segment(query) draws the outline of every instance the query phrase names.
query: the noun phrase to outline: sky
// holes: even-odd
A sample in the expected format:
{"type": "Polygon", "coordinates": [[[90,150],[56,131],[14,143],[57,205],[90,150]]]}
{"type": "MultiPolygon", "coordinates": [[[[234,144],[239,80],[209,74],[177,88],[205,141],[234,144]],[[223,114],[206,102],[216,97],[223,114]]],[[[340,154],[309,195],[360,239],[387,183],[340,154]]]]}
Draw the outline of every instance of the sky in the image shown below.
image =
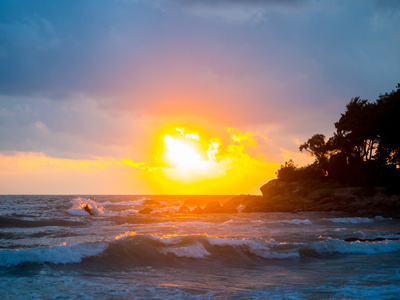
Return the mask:
{"type": "Polygon", "coordinates": [[[259,187],[275,177],[277,169],[291,158],[300,166],[311,163],[314,159],[298,151],[299,145],[316,133],[332,136],[334,127],[351,98],[358,96],[374,102],[380,94],[393,90],[400,80],[400,1],[268,0],[86,0],[30,1],[0,0],[0,194],[260,194],[259,187]]]}

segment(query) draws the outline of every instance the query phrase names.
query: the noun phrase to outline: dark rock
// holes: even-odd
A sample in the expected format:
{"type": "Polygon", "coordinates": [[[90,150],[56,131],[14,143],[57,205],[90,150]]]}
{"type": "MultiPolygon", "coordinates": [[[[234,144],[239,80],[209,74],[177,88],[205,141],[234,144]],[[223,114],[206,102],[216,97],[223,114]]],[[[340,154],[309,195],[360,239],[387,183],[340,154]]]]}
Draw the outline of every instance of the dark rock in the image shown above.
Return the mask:
{"type": "Polygon", "coordinates": [[[141,214],[149,214],[154,210],[150,208],[145,208],[141,210],[138,212],[141,214]]]}
{"type": "Polygon", "coordinates": [[[292,195],[304,193],[303,192],[304,187],[299,183],[297,182],[284,182],[277,179],[276,179],[269,181],[267,184],[263,185],[260,189],[264,197],[268,197],[280,195],[292,195]]]}
{"type": "Polygon", "coordinates": [[[194,214],[200,214],[204,213],[202,208],[201,207],[197,207],[191,212],[194,214]]]}
{"type": "Polygon", "coordinates": [[[179,208],[178,212],[181,213],[190,213],[190,210],[188,206],[184,205],[183,205],[179,208]]]}
{"type": "Polygon", "coordinates": [[[154,206],[160,205],[160,202],[159,202],[155,200],[146,200],[142,203],[145,205],[154,206]]]}
{"type": "MultiPolygon", "coordinates": [[[[266,203],[266,199],[262,196],[248,195],[238,195],[240,196],[235,196],[230,199],[223,204],[221,209],[225,212],[237,212],[237,208],[240,206],[244,207],[243,210],[247,207],[260,206],[260,204],[264,203],[265,204],[266,203]]],[[[246,211],[241,210],[245,213],[246,211]]]]}
{"type": "Polygon", "coordinates": [[[278,180],[279,179],[274,179],[263,185],[260,189],[263,195],[263,196],[267,196],[272,192],[274,192],[277,187],[283,183],[278,180]]]}
{"type": "Polygon", "coordinates": [[[233,207],[227,206],[224,204],[222,206],[222,212],[227,213],[238,213],[238,211],[237,207],[233,207]]]}
{"type": "Polygon", "coordinates": [[[91,210],[91,209],[87,204],[84,208],[84,210],[90,214],[90,215],[94,215],[94,214],[91,210]]]}
{"type": "Polygon", "coordinates": [[[188,206],[193,206],[191,207],[195,206],[204,205],[204,203],[202,199],[186,199],[184,202],[184,204],[188,206]]]}
{"type": "Polygon", "coordinates": [[[212,202],[208,202],[205,207],[203,211],[205,212],[203,213],[219,213],[223,212],[221,204],[218,202],[214,201],[212,202]]]}

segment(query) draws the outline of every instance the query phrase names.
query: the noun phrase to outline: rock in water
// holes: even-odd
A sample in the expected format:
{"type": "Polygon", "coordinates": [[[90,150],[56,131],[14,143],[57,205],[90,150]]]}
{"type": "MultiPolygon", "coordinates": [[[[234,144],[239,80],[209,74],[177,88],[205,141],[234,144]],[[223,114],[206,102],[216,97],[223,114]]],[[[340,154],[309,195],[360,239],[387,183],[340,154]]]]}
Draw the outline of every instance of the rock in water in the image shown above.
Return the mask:
{"type": "Polygon", "coordinates": [[[181,213],[190,213],[190,210],[188,206],[184,205],[183,205],[179,208],[178,212],[181,213]]]}
{"type": "Polygon", "coordinates": [[[154,210],[150,208],[145,208],[141,210],[138,212],[141,214],[149,214],[154,210]]]}

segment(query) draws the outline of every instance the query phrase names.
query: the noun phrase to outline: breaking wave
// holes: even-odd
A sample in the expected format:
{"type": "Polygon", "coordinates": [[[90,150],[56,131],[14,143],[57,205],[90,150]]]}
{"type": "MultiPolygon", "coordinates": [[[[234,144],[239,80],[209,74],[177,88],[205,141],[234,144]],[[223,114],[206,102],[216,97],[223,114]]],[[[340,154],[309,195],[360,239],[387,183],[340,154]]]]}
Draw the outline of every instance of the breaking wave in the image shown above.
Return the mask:
{"type": "Polygon", "coordinates": [[[44,263],[61,264],[80,263],[84,258],[101,254],[107,247],[107,243],[97,243],[87,244],[68,245],[60,245],[49,247],[25,248],[27,249],[0,250],[0,266],[8,268],[23,264],[29,263],[44,264],[44,263]]]}
{"type": "Polygon", "coordinates": [[[72,208],[67,211],[71,215],[86,216],[91,214],[96,215],[101,215],[105,212],[104,211],[103,207],[95,202],[94,200],[82,198],[76,198],[71,201],[72,203],[72,208]],[[90,214],[86,209],[85,211],[85,207],[89,208],[90,210],[90,214]]]}
{"type": "Polygon", "coordinates": [[[334,239],[310,243],[280,243],[273,240],[265,240],[260,238],[240,239],[230,239],[220,238],[203,235],[186,235],[164,236],[138,235],[134,232],[128,231],[116,237],[115,241],[107,242],[86,243],[71,245],[64,244],[50,247],[42,247],[22,249],[14,249],[0,250],[0,268],[10,268],[26,264],[76,264],[85,263],[101,268],[120,268],[144,266],[187,264],[191,262],[200,260],[204,263],[236,264],[242,262],[264,259],[293,259],[308,256],[315,257],[336,254],[376,254],[400,251],[400,240],[387,240],[372,242],[348,242],[338,239],[334,239]]]}
{"type": "Polygon", "coordinates": [[[101,204],[106,205],[111,205],[118,206],[122,205],[129,206],[127,205],[132,206],[143,205],[146,200],[149,200],[146,198],[142,198],[140,199],[131,201],[127,201],[117,202],[107,201],[101,204]]]}

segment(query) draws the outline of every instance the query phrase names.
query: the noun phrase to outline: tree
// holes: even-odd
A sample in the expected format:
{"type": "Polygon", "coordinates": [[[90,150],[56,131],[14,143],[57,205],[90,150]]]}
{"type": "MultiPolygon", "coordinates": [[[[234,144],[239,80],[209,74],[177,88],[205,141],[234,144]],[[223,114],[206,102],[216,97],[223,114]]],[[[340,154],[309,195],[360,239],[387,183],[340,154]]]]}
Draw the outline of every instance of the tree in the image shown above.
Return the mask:
{"type": "Polygon", "coordinates": [[[280,180],[288,182],[296,181],[296,175],[297,167],[294,163],[292,159],[291,159],[287,162],[285,162],[285,165],[281,165],[281,167],[277,172],[277,176],[280,180]]]}
{"type": "Polygon", "coordinates": [[[345,152],[350,161],[358,164],[362,161],[367,161],[372,159],[379,142],[379,138],[377,130],[378,124],[378,117],[376,113],[376,104],[370,103],[366,100],[361,100],[359,96],[352,99],[346,106],[346,111],[335,124],[335,128],[337,129],[337,140],[343,148],[339,150],[347,152],[345,152]]]}
{"type": "Polygon", "coordinates": [[[321,180],[323,176],[321,170],[316,162],[314,163],[300,168],[295,165],[292,159],[285,163],[285,165],[281,165],[281,168],[277,172],[277,177],[282,181],[288,182],[292,182],[310,180],[321,180]]]}
{"type": "Polygon", "coordinates": [[[321,170],[324,174],[328,173],[328,166],[329,146],[325,140],[325,136],[322,134],[315,134],[309,139],[299,147],[299,149],[302,153],[303,149],[316,158],[317,165],[318,165],[321,170]]]}
{"type": "Polygon", "coordinates": [[[315,157],[315,162],[309,166],[298,168],[293,161],[286,162],[278,172],[278,178],[285,178],[285,180],[292,180],[304,179],[304,177],[323,178],[328,174],[328,179],[332,178],[344,184],[355,185],[376,185],[397,186],[400,179],[400,170],[395,169],[400,165],[400,84],[398,84],[397,89],[379,96],[375,103],[371,103],[358,97],[352,98],[346,106],[346,110],[335,124],[336,132],[326,141],[324,134],[315,134],[299,147],[299,151],[305,151],[315,157]]]}
{"type": "Polygon", "coordinates": [[[397,90],[394,90],[390,93],[381,94],[376,104],[376,112],[379,120],[377,128],[378,134],[380,138],[380,141],[377,158],[382,164],[400,164],[400,84],[397,85],[397,90]]]}

